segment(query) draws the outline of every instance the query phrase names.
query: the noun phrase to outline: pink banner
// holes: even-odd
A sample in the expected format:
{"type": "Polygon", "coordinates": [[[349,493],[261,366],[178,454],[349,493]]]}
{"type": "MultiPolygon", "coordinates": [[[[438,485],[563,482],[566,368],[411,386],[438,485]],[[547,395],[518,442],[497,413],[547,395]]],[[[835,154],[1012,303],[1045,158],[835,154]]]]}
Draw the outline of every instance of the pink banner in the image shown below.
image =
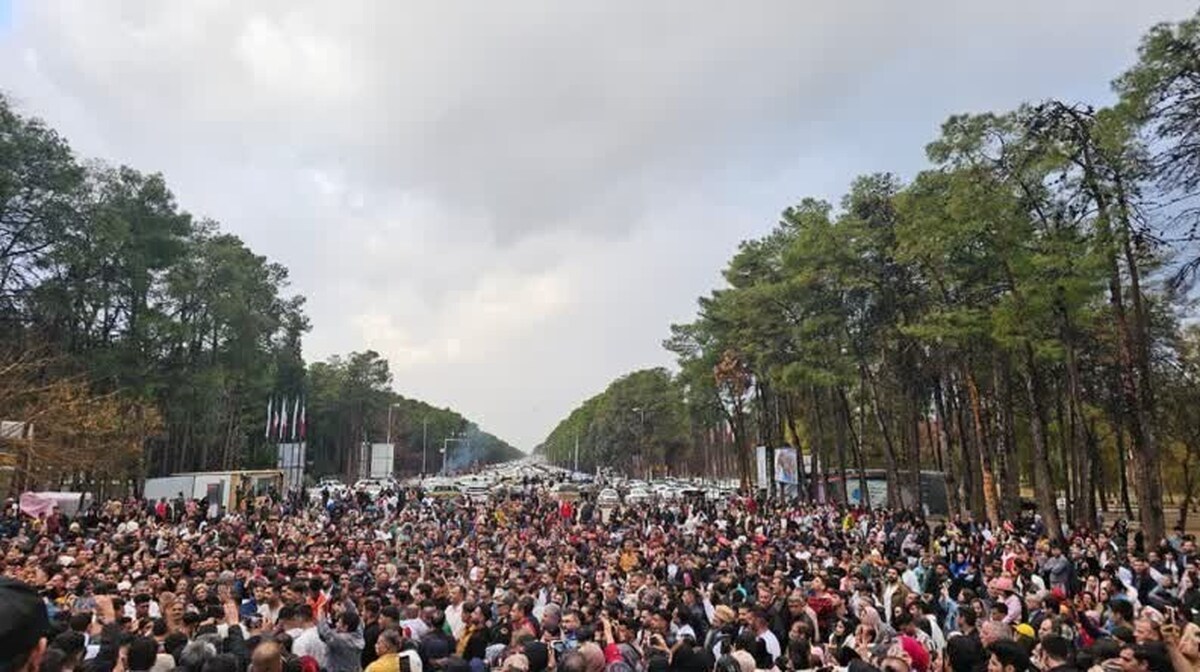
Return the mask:
{"type": "Polygon", "coordinates": [[[57,505],[56,500],[31,492],[27,492],[20,495],[20,508],[21,512],[35,518],[41,518],[51,513],[57,505]]]}

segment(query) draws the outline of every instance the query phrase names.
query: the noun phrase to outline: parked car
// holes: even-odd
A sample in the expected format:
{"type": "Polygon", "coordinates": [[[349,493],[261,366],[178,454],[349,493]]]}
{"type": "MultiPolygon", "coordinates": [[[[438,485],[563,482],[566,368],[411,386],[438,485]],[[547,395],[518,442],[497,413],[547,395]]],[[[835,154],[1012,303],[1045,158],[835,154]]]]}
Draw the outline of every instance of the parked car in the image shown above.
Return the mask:
{"type": "Polygon", "coordinates": [[[376,497],[381,493],[385,486],[384,482],[380,479],[369,478],[365,479],[361,479],[354,484],[353,489],[357,492],[363,492],[372,497],[376,497]]]}
{"type": "Polygon", "coordinates": [[[653,493],[663,500],[676,500],[680,498],[680,491],[673,486],[665,484],[661,484],[654,488],[653,493]]]}
{"type": "Polygon", "coordinates": [[[330,496],[338,497],[348,489],[341,481],[334,477],[322,477],[315,485],[308,489],[309,496],[315,499],[320,499],[325,492],[328,492],[330,496]]]}
{"type": "Polygon", "coordinates": [[[625,497],[625,504],[632,505],[642,504],[650,501],[653,496],[651,492],[647,490],[639,488],[633,488],[625,497]]]}
{"type": "Polygon", "coordinates": [[[551,497],[560,501],[577,501],[580,497],[580,491],[578,486],[572,483],[561,483],[554,486],[551,490],[551,497]]]}
{"type": "Polygon", "coordinates": [[[620,503],[620,497],[616,490],[611,488],[606,488],[600,492],[597,498],[597,504],[602,508],[616,508],[620,503]]]}
{"type": "Polygon", "coordinates": [[[462,490],[462,494],[470,500],[476,502],[485,502],[489,500],[490,496],[489,488],[484,483],[469,483],[462,490]]]}
{"type": "Polygon", "coordinates": [[[432,498],[439,499],[456,499],[462,495],[459,489],[449,483],[437,483],[427,488],[427,495],[432,498]]]}

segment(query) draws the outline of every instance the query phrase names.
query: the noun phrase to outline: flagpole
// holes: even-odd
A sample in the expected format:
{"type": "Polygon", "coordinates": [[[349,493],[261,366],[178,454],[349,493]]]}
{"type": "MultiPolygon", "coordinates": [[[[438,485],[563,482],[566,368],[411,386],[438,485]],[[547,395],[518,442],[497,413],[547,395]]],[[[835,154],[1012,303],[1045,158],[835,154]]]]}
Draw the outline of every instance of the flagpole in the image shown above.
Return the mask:
{"type": "Polygon", "coordinates": [[[283,411],[281,421],[281,426],[280,437],[281,441],[287,441],[288,423],[288,401],[285,396],[283,411]]]}

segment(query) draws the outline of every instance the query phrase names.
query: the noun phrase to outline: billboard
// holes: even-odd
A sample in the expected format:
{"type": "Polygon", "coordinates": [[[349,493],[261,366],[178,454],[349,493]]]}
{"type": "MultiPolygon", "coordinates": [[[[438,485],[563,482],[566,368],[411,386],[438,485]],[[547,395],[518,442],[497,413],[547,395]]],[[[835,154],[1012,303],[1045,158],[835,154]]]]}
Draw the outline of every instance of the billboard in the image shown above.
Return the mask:
{"type": "MultiPolygon", "coordinates": [[[[773,476],[776,482],[788,485],[799,485],[798,453],[795,448],[788,446],[774,448],[773,476]]],[[[767,450],[765,446],[756,446],[755,451],[756,483],[759,488],[765,489],[770,477],[768,473],[767,450]]]]}
{"type": "Polygon", "coordinates": [[[284,478],[284,488],[286,492],[303,486],[306,467],[306,445],[303,441],[298,443],[283,443],[277,444],[278,457],[277,462],[277,468],[283,472],[284,478]]]}
{"type": "Polygon", "coordinates": [[[781,448],[776,448],[774,453],[775,461],[775,478],[779,483],[797,485],[799,481],[798,475],[797,454],[796,449],[791,447],[783,447],[781,448]]]}
{"type": "Polygon", "coordinates": [[[393,475],[394,471],[394,459],[395,455],[394,444],[388,443],[377,443],[371,444],[370,451],[370,465],[369,476],[372,478],[382,479],[393,475]]]}

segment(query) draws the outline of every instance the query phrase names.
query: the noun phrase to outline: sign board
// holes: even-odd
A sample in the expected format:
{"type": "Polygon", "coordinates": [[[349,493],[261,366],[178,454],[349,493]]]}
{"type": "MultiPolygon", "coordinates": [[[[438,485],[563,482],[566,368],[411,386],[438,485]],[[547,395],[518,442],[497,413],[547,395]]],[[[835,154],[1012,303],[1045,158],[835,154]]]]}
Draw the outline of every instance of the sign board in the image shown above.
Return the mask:
{"type": "Polygon", "coordinates": [[[395,453],[394,444],[386,443],[376,443],[371,445],[370,456],[370,468],[369,475],[371,478],[382,479],[393,475],[394,469],[394,461],[395,453]]]}
{"type": "Polygon", "coordinates": [[[277,445],[278,454],[277,467],[284,473],[284,491],[290,491],[303,486],[306,469],[306,442],[298,443],[282,443],[277,445]]]}
{"type": "Polygon", "coordinates": [[[797,452],[795,448],[787,447],[775,448],[775,478],[780,483],[791,485],[798,484],[799,480],[798,475],[797,452]]]}
{"type": "Polygon", "coordinates": [[[866,501],[864,502],[860,478],[848,478],[847,486],[850,503],[855,506],[865,504],[871,507],[882,507],[887,505],[887,479],[871,478],[866,479],[867,493],[866,501]]]}

